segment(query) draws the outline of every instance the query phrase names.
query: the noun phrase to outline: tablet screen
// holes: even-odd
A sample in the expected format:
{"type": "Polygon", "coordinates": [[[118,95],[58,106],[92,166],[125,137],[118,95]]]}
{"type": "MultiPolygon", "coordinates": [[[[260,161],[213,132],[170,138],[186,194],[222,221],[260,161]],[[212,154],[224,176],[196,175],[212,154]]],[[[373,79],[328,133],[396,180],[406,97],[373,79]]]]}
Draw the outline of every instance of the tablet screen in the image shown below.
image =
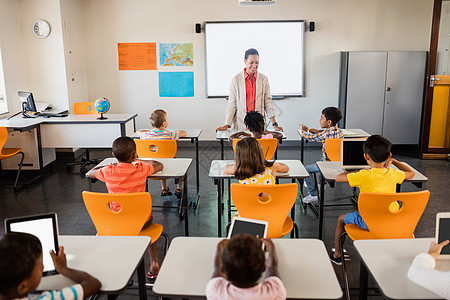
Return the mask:
{"type": "Polygon", "coordinates": [[[43,259],[43,263],[44,267],[43,271],[43,275],[50,275],[56,273],[49,251],[52,250],[56,251],[58,249],[57,236],[57,232],[55,232],[55,223],[56,225],[55,215],[48,215],[46,216],[38,217],[32,218],[34,217],[19,219],[12,219],[6,220],[7,232],[22,232],[31,234],[39,238],[42,245],[43,259]]]}
{"type": "Polygon", "coordinates": [[[234,220],[234,224],[232,228],[230,229],[232,230],[230,234],[229,233],[229,238],[231,238],[236,235],[244,233],[246,233],[256,237],[257,235],[261,237],[265,237],[265,234],[266,224],[249,222],[244,220],[234,220]]]}
{"type": "MultiPolygon", "coordinates": [[[[439,226],[438,243],[442,243],[441,242],[446,240],[450,240],[450,218],[440,218],[439,221],[439,226]]],[[[450,255],[450,244],[442,248],[441,255],[450,255]]]]}

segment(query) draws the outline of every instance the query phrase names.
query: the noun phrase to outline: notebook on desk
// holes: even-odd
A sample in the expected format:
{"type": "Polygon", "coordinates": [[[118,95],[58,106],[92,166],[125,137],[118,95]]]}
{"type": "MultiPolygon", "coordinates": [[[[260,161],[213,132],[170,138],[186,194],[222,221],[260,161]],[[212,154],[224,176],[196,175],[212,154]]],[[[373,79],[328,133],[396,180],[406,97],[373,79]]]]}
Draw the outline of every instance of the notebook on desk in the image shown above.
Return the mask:
{"type": "Polygon", "coordinates": [[[341,169],[344,171],[349,171],[362,169],[368,167],[367,162],[364,157],[363,144],[367,138],[346,138],[341,140],[341,169]]]}

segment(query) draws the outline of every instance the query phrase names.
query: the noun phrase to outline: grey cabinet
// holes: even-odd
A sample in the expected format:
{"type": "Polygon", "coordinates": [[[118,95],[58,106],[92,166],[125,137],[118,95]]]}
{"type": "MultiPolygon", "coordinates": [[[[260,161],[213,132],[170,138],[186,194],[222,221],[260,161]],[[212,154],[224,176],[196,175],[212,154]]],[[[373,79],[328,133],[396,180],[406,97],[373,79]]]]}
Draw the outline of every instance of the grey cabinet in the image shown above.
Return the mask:
{"type": "Polygon", "coordinates": [[[404,52],[341,52],[340,89],[339,106],[343,113],[343,119],[340,124],[342,128],[360,128],[372,134],[380,134],[388,138],[395,144],[418,144],[419,140],[425,80],[425,72],[427,57],[427,51],[406,51],[404,52]]]}

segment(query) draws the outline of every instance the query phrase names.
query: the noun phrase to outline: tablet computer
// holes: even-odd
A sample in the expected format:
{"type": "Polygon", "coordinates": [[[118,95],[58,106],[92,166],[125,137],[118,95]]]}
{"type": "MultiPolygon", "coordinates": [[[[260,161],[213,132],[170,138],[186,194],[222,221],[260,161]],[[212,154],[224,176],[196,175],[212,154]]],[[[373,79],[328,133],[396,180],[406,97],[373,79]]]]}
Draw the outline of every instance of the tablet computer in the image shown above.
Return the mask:
{"type": "Polygon", "coordinates": [[[240,217],[233,217],[231,225],[228,234],[228,238],[232,238],[234,236],[239,234],[246,233],[256,237],[259,236],[263,238],[267,237],[268,222],[264,221],[246,218],[240,217]]]}
{"type": "Polygon", "coordinates": [[[59,246],[58,241],[58,230],[56,213],[46,213],[48,214],[43,214],[20,217],[5,219],[5,229],[6,233],[13,232],[19,232],[28,233],[38,237],[42,245],[43,259],[43,263],[44,267],[43,272],[43,276],[57,274],[52,260],[49,251],[54,250],[56,254],[59,246]]]}
{"type": "MultiPolygon", "coordinates": [[[[450,212],[442,212],[437,214],[436,219],[436,243],[440,243],[446,240],[450,240],[450,212]]],[[[440,254],[439,259],[450,259],[450,243],[442,248],[442,250],[440,254]]]]}

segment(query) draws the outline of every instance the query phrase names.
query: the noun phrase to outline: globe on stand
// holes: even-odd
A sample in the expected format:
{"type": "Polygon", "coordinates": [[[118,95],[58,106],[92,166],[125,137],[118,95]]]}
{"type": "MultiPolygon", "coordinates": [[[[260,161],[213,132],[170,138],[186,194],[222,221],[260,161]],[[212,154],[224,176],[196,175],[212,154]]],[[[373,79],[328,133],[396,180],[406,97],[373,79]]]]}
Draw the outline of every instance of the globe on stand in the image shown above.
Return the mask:
{"type": "Polygon", "coordinates": [[[96,118],[101,120],[108,119],[102,115],[108,111],[110,107],[110,103],[108,99],[104,97],[101,97],[96,100],[94,104],[94,107],[99,114],[101,114],[101,116],[102,117],[96,118]]]}

